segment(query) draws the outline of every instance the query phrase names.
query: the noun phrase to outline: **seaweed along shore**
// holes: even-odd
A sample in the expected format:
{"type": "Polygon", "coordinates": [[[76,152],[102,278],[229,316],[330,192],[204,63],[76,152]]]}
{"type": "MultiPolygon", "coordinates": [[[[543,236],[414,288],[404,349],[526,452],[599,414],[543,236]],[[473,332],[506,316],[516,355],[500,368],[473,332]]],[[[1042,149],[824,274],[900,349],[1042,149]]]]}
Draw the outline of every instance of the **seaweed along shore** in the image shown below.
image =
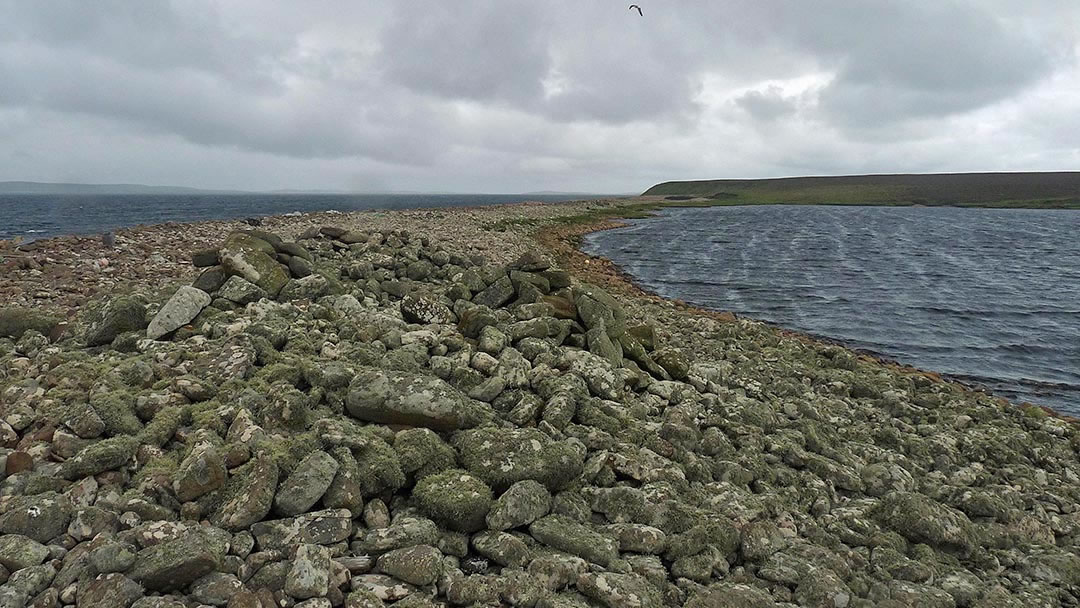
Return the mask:
{"type": "MultiPolygon", "coordinates": [[[[517,606],[548,608],[687,606],[939,607],[1070,606],[1080,597],[1078,436],[1075,424],[935,378],[728,315],[705,312],[631,291],[604,263],[575,252],[575,234],[648,207],[635,202],[597,201],[572,205],[453,211],[270,218],[255,231],[227,221],[186,228],[212,238],[186,246],[173,271],[100,292],[88,304],[56,292],[56,306],[21,304],[0,309],[0,606],[244,607],[517,606]]],[[[11,278],[31,282],[50,272],[47,254],[11,278]]],[[[148,236],[139,229],[118,235],[119,246],[148,236]]]]}

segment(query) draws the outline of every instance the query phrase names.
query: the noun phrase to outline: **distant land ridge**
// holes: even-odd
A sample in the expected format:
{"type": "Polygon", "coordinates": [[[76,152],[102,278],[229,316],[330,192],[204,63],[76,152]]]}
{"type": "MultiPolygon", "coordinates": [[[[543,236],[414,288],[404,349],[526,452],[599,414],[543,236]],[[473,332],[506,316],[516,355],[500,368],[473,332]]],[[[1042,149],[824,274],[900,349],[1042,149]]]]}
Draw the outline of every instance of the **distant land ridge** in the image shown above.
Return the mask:
{"type": "Polygon", "coordinates": [[[57,195],[80,194],[233,194],[245,194],[249,192],[234,190],[219,190],[172,186],[156,186],[137,184],[95,184],[73,183],[56,183],[25,181],[1,181],[0,186],[0,194],[34,194],[57,195]]]}
{"type": "Polygon", "coordinates": [[[821,176],[755,179],[727,179],[665,182],[649,188],[643,195],[674,197],[678,199],[706,199],[700,203],[721,205],[772,204],[908,205],[1049,208],[1080,208],[1080,172],[998,172],[994,173],[883,174],[841,176],[821,176]]]}

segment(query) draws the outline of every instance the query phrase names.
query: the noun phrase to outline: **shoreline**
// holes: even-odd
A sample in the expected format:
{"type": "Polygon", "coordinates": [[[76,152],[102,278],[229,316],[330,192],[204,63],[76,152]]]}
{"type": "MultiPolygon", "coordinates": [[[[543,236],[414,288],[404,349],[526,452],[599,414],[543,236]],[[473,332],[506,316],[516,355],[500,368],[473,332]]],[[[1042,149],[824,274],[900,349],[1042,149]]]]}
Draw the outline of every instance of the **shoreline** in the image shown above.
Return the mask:
{"type": "MultiPolygon", "coordinates": [[[[0,302],[12,306],[12,294],[23,294],[21,305],[52,310],[71,320],[83,305],[106,290],[146,287],[153,281],[158,289],[193,280],[199,271],[190,264],[190,254],[222,240],[231,231],[254,228],[272,231],[295,231],[328,224],[368,229],[393,229],[404,223],[408,229],[436,231],[438,221],[454,215],[455,224],[466,218],[465,232],[476,230],[499,233],[521,226],[528,229],[517,233],[541,247],[574,276],[624,296],[670,307],[679,312],[724,322],[749,321],[782,335],[811,345],[840,347],[862,359],[898,373],[925,377],[936,383],[951,384],[1017,408],[1033,407],[1071,423],[1080,423],[1080,419],[1039,404],[1013,401],[978,384],[853,347],[839,339],[796,331],[767,321],[698,306],[676,298],[666,298],[642,286],[610,259],[585,253],[581,247],[585,235],[626,226],[625,220],[650,216],[666,207],[732,206],[718,201],[669,201],[659,195],[546,202],[532,201],[464,206],[317,212],[258,216],[259,226],[248,225],[247,218],[142,224],[116,229],[117,245],[110,250],[103,245],[99,235],[72,234],[55,236],[20,244],[12,240],[0,240],[0,302]],[[41,268],[19,268],[25,259],[43,258],[56,273],[43,272],[41,268]],[[22,276],[12,277],[12,269],[24,271],[22,276]],[[51,289],[43,284],[55,281],[51,289]]],[[[494,262],[507,263],[525,250],[520,245],[505,252],[495,252],[494,262]]]]}
{"type": "MultiPolygon", "coordinates": [[[[625,218],[603,218],[591,223],[580,223],[565,227],[541,229],[535,236],[552,250],[563,249],[557,259],[578,277],[621,292],[628,296],[673,303],[677,309],[729,322],[744,319],[768,327],[782,335],[805,341],[810,344],[836,346],[852,352],[862,359],[901,373],[923,376],[936,382],[957,385],[967,391],[981,394],[1016,408],[1037,408],[1049,415],[1079,425],[1080,419],[1058,411],[1049,406],[1023,401],[1015,401],[995,393],[988,387],[959,378],[953,375],[926,369],[886,356],[853,347],[841,339],[792,330],[781,325],[725,311],[706,308],[675,298],[667,298],[641,285],[628,273],[608,258],[587,254],[581,247],[585,236],[592,233],[626,227],[625,218]]],[[[661,207],[686,207],[677,203],[668,205],[661,203],[661,207]]],[[[720,204],[711,206],[733,206],[720,204]]]]}

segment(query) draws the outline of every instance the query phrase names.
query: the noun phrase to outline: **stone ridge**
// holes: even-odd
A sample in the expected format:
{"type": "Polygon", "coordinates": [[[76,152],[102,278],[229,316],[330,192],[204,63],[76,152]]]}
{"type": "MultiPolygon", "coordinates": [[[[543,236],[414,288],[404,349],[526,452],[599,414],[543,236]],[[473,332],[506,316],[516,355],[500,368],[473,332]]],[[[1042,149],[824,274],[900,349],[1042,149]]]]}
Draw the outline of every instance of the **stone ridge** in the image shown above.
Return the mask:
{"type": "Polygon", "coordinates": [[[503,267],[416,233],[364,231],[325,226],[286,239],[257,229],[231,234],[216,248],[192,252],[201,276],[166,299],[150,294],[119,295],[85,308],[61,337],[44,335],[54,320],[21,309],[0,311],[0,590],[0,607],[86,605],[158,608],[187,606],[346,608],[458,606],[523,606],[531,608],[693,607],[1056,606],[1080,602],[1078,432],[1073,424],[931,379],[867,363],[844,349],[794,339],[755,323],[689,315],[581,283],[534,251],[503,267]]]}

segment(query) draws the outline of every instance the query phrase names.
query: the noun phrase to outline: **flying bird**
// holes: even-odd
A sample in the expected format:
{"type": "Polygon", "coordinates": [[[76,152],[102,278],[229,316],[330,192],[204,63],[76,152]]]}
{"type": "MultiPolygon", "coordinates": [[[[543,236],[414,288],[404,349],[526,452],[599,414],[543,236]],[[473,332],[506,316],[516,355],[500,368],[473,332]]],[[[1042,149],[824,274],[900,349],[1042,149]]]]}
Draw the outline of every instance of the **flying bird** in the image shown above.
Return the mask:
{"type": "Polygon", "coordinates": [[[639,14],[639,16],[643,16],[642,10],[640,6],[636,4],[633,4],[628,7],[628,10],[637,10],[639,14]]]}

